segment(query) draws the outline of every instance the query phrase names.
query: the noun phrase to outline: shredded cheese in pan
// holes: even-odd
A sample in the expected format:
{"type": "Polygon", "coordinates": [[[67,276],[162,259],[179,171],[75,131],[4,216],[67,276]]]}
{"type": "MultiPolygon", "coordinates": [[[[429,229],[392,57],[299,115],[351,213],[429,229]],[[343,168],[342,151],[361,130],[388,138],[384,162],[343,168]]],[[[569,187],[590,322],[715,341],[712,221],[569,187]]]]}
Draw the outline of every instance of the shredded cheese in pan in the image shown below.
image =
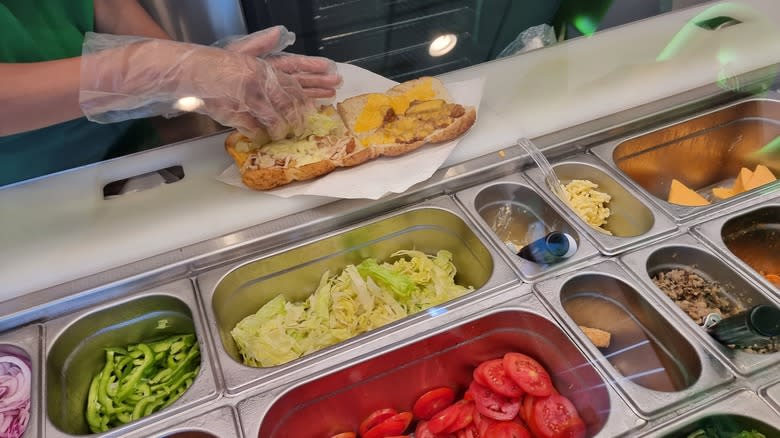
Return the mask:
{"type": "Polygon", "coordinates": [[[607,206],[612,197],[608,194],[596,190],[598,185],[588,180],[573,180],[567,184],[562,186],[566,195],[568,203],[574,210],[577,215],[593,227],[606,234],[612,235],[611,232],[600,227],[606,224],[611,212],[607,206]]]}

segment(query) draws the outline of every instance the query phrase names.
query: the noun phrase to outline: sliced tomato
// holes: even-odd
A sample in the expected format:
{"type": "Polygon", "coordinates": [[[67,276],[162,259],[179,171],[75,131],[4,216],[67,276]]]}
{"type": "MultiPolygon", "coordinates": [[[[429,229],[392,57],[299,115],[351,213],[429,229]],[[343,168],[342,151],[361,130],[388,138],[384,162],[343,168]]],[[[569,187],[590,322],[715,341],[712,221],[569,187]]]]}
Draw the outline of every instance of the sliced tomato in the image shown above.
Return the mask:
{"type": "MultiPolygon", "coordinates": [[[[522,426],[526,429],[528,430],[530,428],[526,422],[520,418],[520,415],[517,415],[512,421],[522,426]]],[[[522,406],[521,409],[522,411],[522,406]]]]}
{"type": "Polygon", "coordinates": [[[432,432],[430,430],[428,426],[428,421],[421,421],[417,423],[417,425],[414,434],[415,438],[436,438],[436,435],[432,432]]]}
{"type": "Polygon", "coordinates": [[[361,436],[363,435],[370,429],[385,421],[387,419],[399,413],[395,409],[389,408],[377,410],[368,415],[360,424],[358,430],[361,436]]]}
{"type": "Polygon", "coordinates": [[[412,411],[415,417],[427,420],[431,419],[436,413],[453,404],[455,397],[454,391],[448,387],[441,387],[429,391],[420,396],[414,404],[412,411]]]}
{"type": "Polygon", "coordinates": [[[481,414],[499,421],[507,421],[513,419],[517,414],[520,408],[520,404],[519,400],[506,397],[495,393],[488,388],[473,381],[468,388],[474,398],[474,401],[477,411],[481,414]]]}
{"type": "Polygon", "coordinates": [[[488,385],[485,379],[482,374],[476,372],[479,366],[472,371],[472,376],[473,380],[483,386],[488,386],[488,385]]]}
{"type": "Polygon", "coordinates": [[[417,426],[414,433],[414,438],[456,438],[453,434],[435,434],[431,432],[428,426],[428,421],[421,421],[417,423],[417,426]]]}
{"type": "Polygon", "coordinates": [[[535,400],[535,397],[529,394],[526,394],[523,399],[521,408],[520,413],[520,417],[528,424],[533,415],[533,404],[535,400]]]}
{"type": "Polygon", "coordinates": [[[552,395],[548,397],[537,399],[533,404],[533,417],[529,424],[538,438],[584,438],[586,434],[586,425],[579,415],[574,405],[566,397],[559,395],[552,395]]]}
{"type": "Polygon", "coordinates": [[[484,438],[486,431],[489,427],[498,421],[483,415],[476,411],[474,415],[474,424],[479,432],[479,436],[484,438]]]}
{"type": "Polygon", "coordinates": [[[344,432],[332,436],[331,438],[356,438],[356,434],[353,432],[344,432]]]}
{"type": "Polygon", "coordinates": [[[553,391],[553,387],[551,379],[544,367],[531,357],[520,353],[512,352],[505,354],[503,358],[503,367],[508,376],[524,391],[534,396],[543,397],[549,396],[553,391]]]}
{"type": "Polygon", "coordinates": [[[521,425],[515,422],[498,422],[488,428],[484,436],[487,438],[531,438],[531,436],[527,429],[521,425]]]}
{"type": "Polygon", "coordinates": [[[434,416],[428,423],[428,428],[435,434],[453,432],[463,427],[458,425],[463,424],[466,420],[467,415],[470,423],[474,412],[473,403],[461,400],[453,405],[448,406],[443,410],[434,416]],[[469,407],[464,407],[465,404],[470,404],[471,412],[465,412],[463,411],[469,407]]]}
{"type": "Polygon", "coordinates": [[[384,438],[402,434],[408,427],[412,420],[413,416],[412,412],[402,412],[388,418],[370,429],[364,433],[360,433],[362,438],[384,438]]]}
{"type": "Polygon", "coordinates": [[[458,408],[458,413],[455,421],[445,428],[443,432],[448,433],[456,432],[467,427],[468,426],[473,423],[473,418],[475,411],[474,402],[461,400],[452,406],[458,408]]]}
{"type": "Polygon", "coordinates": [[[432,433],[437,434],[443,433],[448,430],[450,426],[456,422],[460,414],[461,407],[456,403],[444,409],[435,415],[431,419],[428,423],[428,428],[432,433]]]}
{"type": "Polygon", "coordinates": [[[476,426],[472,423],[465,428],[458,430],[456,434],[456,438],[483,438],[476,426]]]}
{"type": "Polygon", "coordinates": [[[520,397],[524,392],[505,372],[502,359],[496,359],[483,362],[477,367],[473,373],[474,379],[479,383],[497,393],[509,397],[520,397]]]}

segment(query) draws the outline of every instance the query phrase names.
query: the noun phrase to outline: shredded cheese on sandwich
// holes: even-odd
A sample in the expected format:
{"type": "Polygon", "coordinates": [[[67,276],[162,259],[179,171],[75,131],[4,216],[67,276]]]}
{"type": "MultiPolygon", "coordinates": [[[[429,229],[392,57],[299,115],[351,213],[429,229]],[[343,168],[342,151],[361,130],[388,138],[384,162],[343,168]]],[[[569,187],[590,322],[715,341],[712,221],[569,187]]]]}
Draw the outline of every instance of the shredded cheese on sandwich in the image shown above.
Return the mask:
{"type": "Polygon", "coordinates": [[[249,154],[242,168],[242,170],[276,166],[282,167],[297,166],[302,166],[327,159],[334,153],[327,143],[323,145],[321,141],[317,141],[317,137],[323,137],[331,135],[341,135],[338,122],[330,115],[319,112],[315,112],[307,117],[302,135],[296,138],[279,140],[263,145],[258,145],[247,139],[237,143],[236,150],[241,153],[249,154]]]}

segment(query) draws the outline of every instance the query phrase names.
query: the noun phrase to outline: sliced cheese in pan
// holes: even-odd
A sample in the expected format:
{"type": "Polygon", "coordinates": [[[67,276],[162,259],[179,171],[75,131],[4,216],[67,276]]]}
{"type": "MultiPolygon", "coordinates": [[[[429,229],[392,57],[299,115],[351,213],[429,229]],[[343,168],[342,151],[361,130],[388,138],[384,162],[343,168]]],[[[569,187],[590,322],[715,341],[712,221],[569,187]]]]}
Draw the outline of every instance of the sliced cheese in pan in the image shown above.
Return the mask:
{"type": "Polygon", "coordinates": [[[710,204],[706,199],[676,179],[673,179],[671,185],[668,200],[670,203],[687,206],[702,206],[710,204]]]}
{"type": "Polygon", "coordinates": [[[759,164],[756,168],[751,177],[745,184],[745,191],[753,189],[769,183],[775,181],[776,179],[773,173],[765,166],[759,164]]]}

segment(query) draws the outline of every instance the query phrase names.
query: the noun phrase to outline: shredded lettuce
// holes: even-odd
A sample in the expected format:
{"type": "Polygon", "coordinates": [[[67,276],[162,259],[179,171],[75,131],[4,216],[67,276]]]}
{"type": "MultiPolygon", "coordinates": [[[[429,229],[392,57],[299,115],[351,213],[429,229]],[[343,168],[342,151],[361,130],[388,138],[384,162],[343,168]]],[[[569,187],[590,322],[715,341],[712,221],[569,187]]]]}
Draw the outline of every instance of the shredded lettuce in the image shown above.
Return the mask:
{"type": "Polygon", "coordinates": [[[396,261],[381,263],[369,257],[357,265],[347,265],[340,274],[331,276],[329,272],[324,273],[317,288],[305,301],[290,302],[281,294],[269,301],[256,312],[240,321],[231,332],[244,363],[251,366],[265,367],[279,365],[415,313],[458,297],[474,289],[456,284],[454,280],[457,271],[450,252],[441,249],[435,256],[414,250],[401,250],[391,256],[396,261]]]}
{"type": "Polygon", "coordinates": [[[357,269],[361,276],[368,278],[371,277],[376,283],[393,291],[395,297],[401,299],[408,298],[416,289],[415,284],[412,279],[404,274],[396,272],[388,268],[379,265],[375,259],[366,259],[358,265],[357,269]]]}

